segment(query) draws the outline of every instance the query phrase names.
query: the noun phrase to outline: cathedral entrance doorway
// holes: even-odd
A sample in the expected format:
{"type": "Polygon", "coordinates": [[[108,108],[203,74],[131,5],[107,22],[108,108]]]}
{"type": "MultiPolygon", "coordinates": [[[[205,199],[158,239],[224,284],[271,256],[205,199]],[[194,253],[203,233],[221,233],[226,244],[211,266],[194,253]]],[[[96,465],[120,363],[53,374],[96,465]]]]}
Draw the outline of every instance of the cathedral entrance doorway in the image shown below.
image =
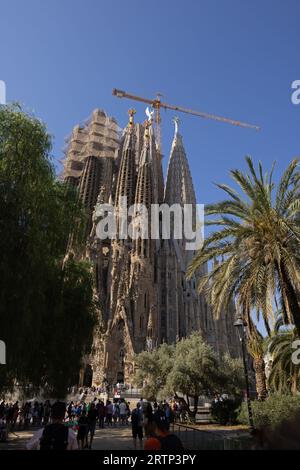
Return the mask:
{"type": "Polygon", "coordinates": [[[85,387],[90,387],[92,386],[93,372],[92,368],[90,364],[87,364],[84,371],[83,380],[83,384],[81,384],[85,387]]]}
{"type": "Polygon", "coordinates": [[[117,375],[117,383],[124,383],[124,373],[123,371],[119,371],[117,375]]]}
{"type": "Polygon", "coordinates": [[[114,384],[119,383],[124,383],[125,379],[125,358],[126,354],[125,339],[126,334],[125,331],[125,324],[123,319],[120,319],[114,326],[111,332],[108,344],[108,354],[109,360],[107,364],[107,375],[110,383],[114,384]]]}

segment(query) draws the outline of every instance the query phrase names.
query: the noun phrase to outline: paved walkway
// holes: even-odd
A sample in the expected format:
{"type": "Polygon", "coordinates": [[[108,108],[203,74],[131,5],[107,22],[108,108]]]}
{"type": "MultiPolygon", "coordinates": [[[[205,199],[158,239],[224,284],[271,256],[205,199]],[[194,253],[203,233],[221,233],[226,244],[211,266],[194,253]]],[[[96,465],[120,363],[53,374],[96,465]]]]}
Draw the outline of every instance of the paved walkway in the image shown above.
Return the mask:
{"type": "MultiPolygon", "coordinates": [[[[179,436],[186,448],[191,449],[199,448],[206,448],[206,446],[216,441],[222,441],[230,438],[234,440],[244,437],[249,437],[248,429],[244,426],[225,427],[213,425],[200,425],[195,428],[183,427],[182,430],[175,426],[179,436]],[[197,429],[205,433],[198,433],[197,429]]],[[[127,426],[106,427],[103,429],[97,429],[94,437],[93,446],[93,450],[131,450],[134,448],[131,433],[131,425],[127,426]]],[[[25,431],[17,431],[10,434],[9,439],[7,443],[0,443],[0,451],[5,449],[10,450],[24,449],[26,443],[32,436],[36,429],[25,431]]]]}
{"type": "Polygon", "coordinates": [[[133,450],[133,443],[131,431],[131,426],[117,426],[119,427],[106,428],[97,430],[95,435],[93,445],[93,449],[100,450],[133,450]]]}
{"type": "Polygon", "coordinates": [[[9,438],[7,442],[5,443],[0,443],[0,451],[3,450],[17,450],[24,449],[25,447],[26,442],[30,439],[35,431],[33,430],[30,430],[26,431],[18,431],[9,434],[9,438]]]}
{"type": "MultiPolygon", "coordinates": [[[[133,443],[131,435],[131,426],[119,426],[117,427],[112,427],[101,429],[97,429],[94,437],[93,446],[94,450],[133,450],[133,443]]],[[[4,443],[0,443],[0,450],[13,450],[24,449],[26,443],[31,437],[36,430],[29,430],[27,431],[17,431],[13,434],[10,434],[8,442],[4,443]]]]}

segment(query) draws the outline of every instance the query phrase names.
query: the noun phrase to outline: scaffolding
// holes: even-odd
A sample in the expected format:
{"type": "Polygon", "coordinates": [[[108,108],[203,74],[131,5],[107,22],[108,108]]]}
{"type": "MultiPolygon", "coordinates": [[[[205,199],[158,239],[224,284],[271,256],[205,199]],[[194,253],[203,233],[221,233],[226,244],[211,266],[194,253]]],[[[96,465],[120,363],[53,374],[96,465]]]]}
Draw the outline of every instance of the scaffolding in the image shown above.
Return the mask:
{"type": "Polygon", "coordinates": [[[119,148],[121,131],[115,119],[108,116],[103,110],[97,109],[92,112],[91,117],[84,121],[83,125],[79,125],[75,126],[70,136],[65,140],[66,144],[63,150],[65,156],[61,161],[63,167],[62,178],[66,181],[71,181],[75,184],[79,184],[79,181],[84,169],[84,164],[89,157],[102,158],[102,157],[115,159],[119,148]]]}

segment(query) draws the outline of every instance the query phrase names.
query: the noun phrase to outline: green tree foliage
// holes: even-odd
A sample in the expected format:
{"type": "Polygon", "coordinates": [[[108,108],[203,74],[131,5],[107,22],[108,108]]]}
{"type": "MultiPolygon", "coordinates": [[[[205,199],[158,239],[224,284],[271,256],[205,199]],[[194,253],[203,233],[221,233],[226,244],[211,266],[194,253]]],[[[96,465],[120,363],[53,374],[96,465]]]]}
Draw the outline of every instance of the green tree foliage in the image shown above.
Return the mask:
{"type": "Polygon", "coordinates": [[[193,274],[203,264],[220,256],[221,262],[199,281],[199,291],[205,291],[217,317],[235,298],[245,318],[251,324],[250,314],[252,308],[256,308],[258,317],[261,313],[268,331],[270,331],[269,320],[273,318],[273,302],[277,291],[281,295],[285,322],[294,323],[299,335],[300,329],[300,310],[299,299],[300,273],[299,269],[300,253],[300,234],[299,217],[300,201],[298,160],[293,160],[284,173],[274,194],[275,185],[272,179],[273,168],[270,175],[264,174],[260,163],[257,173],[250,157],[247,157],[248,173],[244,174],[238,170],[231,171],[231,176],[238,185],[241,193],[224,184],[217,185],[230,197],[218,203],[206,206],[206,215],[214,217],[206,221],[206,225],[215,225],[219,227],[208,237],[190,265],[189,275],[193,274]]]}
{"type": "Polygon", "coordinates": [[[237,398],[227,398],[216,401],[212,403],[211,408],[211,415],[213,420],[218,423],[222,425],[226,425],[228,424],[232,425],[236,424],[240,410],[241,403],[242,401],[241,396],[237,398]]]}
{"type": "Polygon", "coordinates": [[[1,375],[0,386],[11,384],[15,380],[22,384],[30,382],[36,385],[48,385],[53,392],[62,394],[70,376],[78,371],[81,357],[89,343],[90,333],[93,323],[93,308],[92,285],[88,265],[71,259],[68,263],[63,263],[71,232],[73,245],[80,247],[83,241],[85,216],[75,191],[67,185],[57,181],[50,157],[51,141],[43,124],[35,118],[25,113],[17,106],[0,106],[0,317],[0,336],[7,344],[7,365],[0,370],[1,375]]]}
{"type": "MultiPolygon", "coordinates": [[[[264,401],[259,401],[257,400],[252,402],[252,408],[255,428],[259,428],[265,426],[275,426],[282,422],[282,420],[290,418],[297,410],[300,410],[300,397],[287,395],[274,394],[272,395],[264,401]]],[[[247,404],[243,402],[238,419],[238,421],[242,424],[248,425],[248,415],[247,404]]]]}
{"type": "Polygon", "coordinates": [[[174,359],[175,347],[174,345],[168,345],[164,342],[159,348],[150,352],[146,351],[142,352],[136,356],[135,361],[136,369],[135,380],[139,387],[143,387],[143,392],[146,398],[150,400],[153,400],[160,396],[162,392],[165,388],[168,376],[172,368],[174,359]]]}
{"type": "Polygon", "coordinates": [[[297,394],[299,386],[300,370],[300,364],[295,364],[292,360],[292,355],[294,351],[292,344],[297,338],[296,329],[288,330],[279,331],[270,338],[268,349],[272,359],[272,364],[268,382],[270,389],[279,393],[288,393],[297,394]]]}
{"type": "Polygon", "coordinates": [[[171,346],[164,344],[152,352],[143,352],[136,356],[137,371],[136,376],[136,382],[138,386],[143,386],[145,395],[148,399],[161,398],[179,395],[185,397],[188,403],[190,398],[194,398],[194,415],[196,411],[199,395],[214,396],[223,394],[240,395],[244,384],[243,366],[240,360],[224,356],[220,362],[211,347],[204,341],[199,333],[194,333],[171,346]]]}
{"type": "Polygon", "coordinates": [[[241,396],[241,391],[245,390],[245,385],[244,368],[242,360],[239,358],[232,358],[229,354],[225,354],[219,363],[219,367],[221,376],[220,378],[218,392],[219,395],[223,394],[227,394],[232,396],[237,397],[241,396]]]}
{"type": "Polygon", "coordinates": [[[202,338],[198,333],[194,333],[187,338],[180,341],[176,344],[173,366],[167,378],[165,391],[170,395],[175,395],[179,392],[184,395],[189,397],[193,397],[194,401],[194,413],[197,409],[198,401],[200,395],[204,395],[209,396],[215,393],[220,383],[220,373],[216,356],[212,349],[202,338]]]}

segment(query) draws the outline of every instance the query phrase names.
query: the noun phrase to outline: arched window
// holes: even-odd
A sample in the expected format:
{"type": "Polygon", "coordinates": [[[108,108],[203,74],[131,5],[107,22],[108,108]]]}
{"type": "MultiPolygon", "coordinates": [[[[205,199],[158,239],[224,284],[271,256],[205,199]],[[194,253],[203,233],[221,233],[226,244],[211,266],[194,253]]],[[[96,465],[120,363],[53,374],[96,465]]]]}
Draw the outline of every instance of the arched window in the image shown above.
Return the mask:
{"type": "Polygon", "coordinates": [[[125,354],[123,348],[121,348],[119,353],[120,363],[121,367],[124,367],[124,362],[125,354]]]}

